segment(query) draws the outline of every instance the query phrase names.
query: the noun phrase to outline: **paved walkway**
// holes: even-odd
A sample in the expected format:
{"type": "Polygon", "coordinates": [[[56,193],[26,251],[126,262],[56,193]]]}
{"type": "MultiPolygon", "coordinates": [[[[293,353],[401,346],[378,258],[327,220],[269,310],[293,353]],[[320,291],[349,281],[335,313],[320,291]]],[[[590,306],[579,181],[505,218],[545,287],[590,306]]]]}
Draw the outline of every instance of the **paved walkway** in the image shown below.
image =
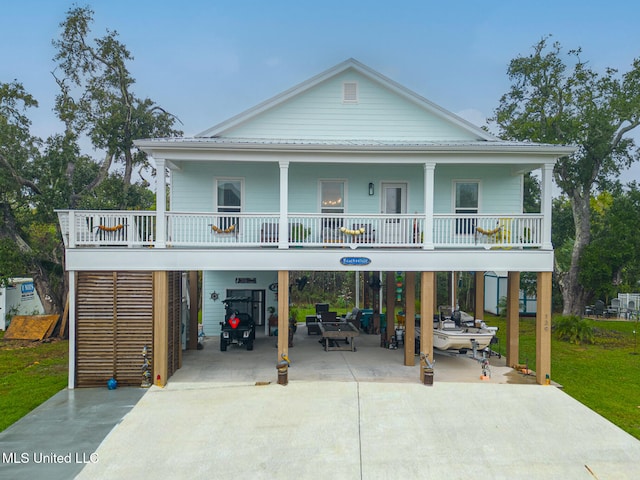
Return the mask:
{"type": "Polygon", "coordinates": [[[0,478],[22,479],[57,478],[104,479],[160,478],[181,479],[378,479],[401,478],[582,479],[640,479],[640,442],[553,386],[526,385],[530,379],[510,372],[493,356],[491,381],[481,381],[479,363],[467,358],[436,357],[436,380],[431,388],[418,382],[419,367],[402,367],[402,351],[382,349],[361,336],[357,352],[325,352],[304,330],[290,350],[292,364],[287,387],[276,384],[275,338],[262,338],[252,353],[234,347],[219,353],[215,339],[206,343],[205,350],[186,352],[183,367],[164,388],[80,389],[57,396],[0,435],[3,451],[43,453],[54,452],[86,455],[87,464],[59,464],[39,465],[4,462],[0,467],[0,478]]]}

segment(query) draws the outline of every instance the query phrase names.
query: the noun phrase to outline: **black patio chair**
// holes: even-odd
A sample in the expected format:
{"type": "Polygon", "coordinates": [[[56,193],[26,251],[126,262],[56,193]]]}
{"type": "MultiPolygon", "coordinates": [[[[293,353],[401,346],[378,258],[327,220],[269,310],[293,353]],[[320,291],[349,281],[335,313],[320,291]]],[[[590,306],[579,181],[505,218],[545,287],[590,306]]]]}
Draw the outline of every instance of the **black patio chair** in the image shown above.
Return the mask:
{"type": "Polygon", "coordinates": [[[605,304],[602,300],[598,300],[595,302],[594,309],[594,314],[597,318],[605,315],[605,304]]]}

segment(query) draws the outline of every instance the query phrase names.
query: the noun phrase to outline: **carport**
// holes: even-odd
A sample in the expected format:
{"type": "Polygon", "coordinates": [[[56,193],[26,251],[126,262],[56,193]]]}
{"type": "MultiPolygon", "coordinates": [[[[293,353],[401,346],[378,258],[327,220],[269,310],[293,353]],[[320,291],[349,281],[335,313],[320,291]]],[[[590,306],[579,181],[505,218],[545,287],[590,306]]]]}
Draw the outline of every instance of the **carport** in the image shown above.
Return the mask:
{"type": "MultiPolygon", "coordinates": [[[[394,350],[380,346],[380,335],[361,333],[356,340],[356,351],[324,351],[318,335],[307,335],[307,326],[299,325],[293,339],[293,346],[287,350],[291,365],[288,371],[288,382],[309,381],[320,381],[406,383],[419,383],[420,367],[417,355],[415,365],[409,366],[404,365],[404,352],[402,348],[394,350]]],[[[276,383],[277,372],[276,367],[277,337],[257,333],[253,351],[237,346],[230,346],[226,352],[220,352],[218,337],[204,337],[202,350],[190,350],[183,352],[183,366],[171,378],[171,383],[201,385],[241,383],[246,385],[276,383]]],[[[536,383],[534,375],[523,375],[506,366],[505,357],[490,356],[491,376],[490,380],[481,380],[481,364],[469,356],[443,354],[435,351],[434,382],[509,383],[536,383]]]]}

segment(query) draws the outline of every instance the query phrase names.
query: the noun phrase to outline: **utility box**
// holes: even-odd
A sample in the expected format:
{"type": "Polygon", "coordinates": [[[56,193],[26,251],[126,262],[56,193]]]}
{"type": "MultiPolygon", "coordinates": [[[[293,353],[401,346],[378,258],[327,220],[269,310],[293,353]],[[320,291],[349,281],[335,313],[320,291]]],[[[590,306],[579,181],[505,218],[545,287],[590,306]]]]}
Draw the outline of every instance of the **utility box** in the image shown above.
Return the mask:
{"type": "Polygon", "coordinates": [[[12,318],[16,315],[38,315],[44,313],[44,308],[35,288],[34,281],[30,278],[12,278],[7,286],[0,287],[0,330],[5,330],[12,318]]]}

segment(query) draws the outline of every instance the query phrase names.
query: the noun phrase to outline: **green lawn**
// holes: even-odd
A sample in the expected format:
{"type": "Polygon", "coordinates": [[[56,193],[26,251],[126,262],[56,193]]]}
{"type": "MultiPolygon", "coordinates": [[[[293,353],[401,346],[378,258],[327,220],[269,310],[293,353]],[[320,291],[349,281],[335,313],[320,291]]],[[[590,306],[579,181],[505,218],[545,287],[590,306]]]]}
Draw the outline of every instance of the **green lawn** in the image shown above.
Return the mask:
{"type": "Polygon", "coordinates": [[[56,340],[49,343],[14,341],[3,341],[4,332],[0,332],[0,432],[58,392],[67,386],[68,372],[68,341],[62,341],[56,340]]]}
{"type": "MultiPolygon", "coordinates": [[[[595,343],[588,345],[574,345],[552,337],[551,379],[562,385],[565,392],[640,440],[640,355],[634,355],[635,345],[633,331],[638,328],[635,322],[615,321],[589,321],[596,330],[595,343]]],[[[522,318],[520,322],[520,364],[528,363],[530,369],[535,369],[536,352],[535,347],[535,318],[522,318]]],[[[488,316],[484,319],[488,324],[500,327],[498,334],[500,347],[504,354],[506,326],[505,319],[488,316]]]]}

